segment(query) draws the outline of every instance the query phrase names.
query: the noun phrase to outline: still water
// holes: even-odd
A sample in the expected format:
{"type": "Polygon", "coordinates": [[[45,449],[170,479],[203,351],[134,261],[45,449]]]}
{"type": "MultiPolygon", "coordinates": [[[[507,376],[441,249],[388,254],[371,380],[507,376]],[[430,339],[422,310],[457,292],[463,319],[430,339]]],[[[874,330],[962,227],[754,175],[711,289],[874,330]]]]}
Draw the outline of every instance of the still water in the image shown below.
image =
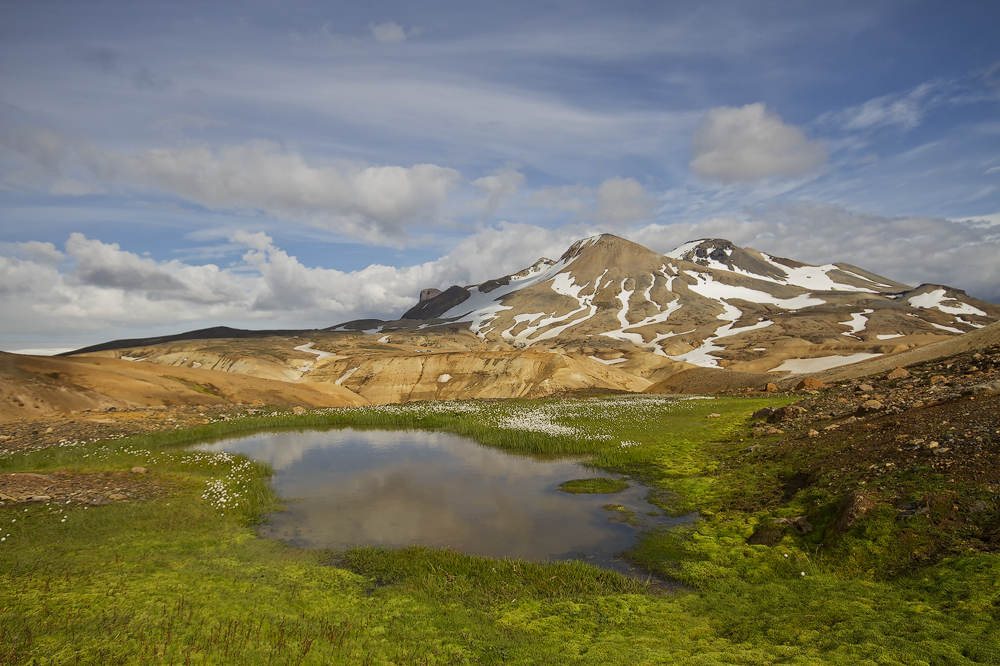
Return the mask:
{"type": "Polygon", "coordinates": [[[581,559],[627,572],[629,568],[614,555],[634,546],[641,527],[669,526],[685,520],[664,517],[644,499],[648,489],[635,484],[618,494],[574,495],[555,490],[561,482],[597,475],[574,460],[541,460],[489,448],[455,435],[434,432],[337,429],[322,431],[291,431],[262,434],[200,445],[199,450],[239,453],[274,466],[273,487],[285,501],[286,511],[272,514],[261,530],[262,536],[278,539],[297,547],[345,549],[357,545],[400,547],[416,544],[450,548],[463,553],[534,560],[581,559]],[[620,505],[631,513],[602,508],[610,504],[620,505]],[[641,526],[621,522],[630,514],[641,526]]]}

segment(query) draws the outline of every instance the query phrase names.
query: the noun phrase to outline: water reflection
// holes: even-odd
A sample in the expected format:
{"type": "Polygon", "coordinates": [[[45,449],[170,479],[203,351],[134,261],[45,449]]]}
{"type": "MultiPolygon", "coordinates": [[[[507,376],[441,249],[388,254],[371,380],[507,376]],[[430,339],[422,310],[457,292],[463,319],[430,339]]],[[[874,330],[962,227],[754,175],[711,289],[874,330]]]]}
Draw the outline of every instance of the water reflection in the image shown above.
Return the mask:
{"type": "Polygon", "coordinates": [[[657,509],[643,500],[647,490],[638,485],[613,495],[571,495],[555,490],[561,482],[595,475],[590,469],[570,460],[542,461],[491,449],[454,435],[421,431],[339,430],[269,433],[202,445],[198,449],[242,453],[275,467],[273,482],[278,495],[288,499],[286,511],[271,515],[261,534],[298,546],[343,549],[356,545],[404,546],[419,544],[452,548],[463,553],[540,560],[581,557],[609,567],[615,554],[635,544],[638,527],[620,522],[622,513],[601,508],[611,502],[625,507],[646,524],[665,525],[678,520],[648,516],[657,509]]]}

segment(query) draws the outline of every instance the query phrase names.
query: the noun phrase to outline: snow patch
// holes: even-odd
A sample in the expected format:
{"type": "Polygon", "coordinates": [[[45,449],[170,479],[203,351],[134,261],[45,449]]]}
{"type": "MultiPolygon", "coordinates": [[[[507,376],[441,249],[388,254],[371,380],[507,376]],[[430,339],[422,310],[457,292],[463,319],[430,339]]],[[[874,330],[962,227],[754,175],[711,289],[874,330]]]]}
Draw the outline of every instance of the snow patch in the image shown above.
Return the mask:
{"type": "Polygon", "coordinates": [[[959,334],[963,334],[966,332],[959,329],[942,325],[936,324],[937,323],[926,322],[939,329],[959,334]]]}
{"type": "Polygon", "coordinates": [[[876,336],[878,340],[886,340],[893,339],[901,337],[904,337],[904,334],[900,334],[880,334],[876,336]]]}
{"type": "Polygon", "coordinates": [[[841,334],[852,337],[857,337],[855,334],[865,330],[868,319],[866,315],[870,314],[874,311],[871,309],[866,309],[861,313],[853,313],[850,320],[843,322],[837,322],[841,325],[851,326],[851,330],[841,334]]]}
{"type": "Polygon", "coordinates": [[[390,336],[388,335],[384,335],[377,340],[377,342],[382,343],[388,343],[390,338],[390,336]]]}
{"type": "Polygon", "coordinates": [[[444,373],[439,376],[437,380],[440,383],[446,383],[452,378],[450,374],[444,373]]]}
{"type": "Polygon", "coordinates": [[[123,360],[135,362],[141,362],[145,360],[149,357],[141,357],[121,356],[120,359],[123,360]]]}
{"type": "Polygon", "coordinates": [[[324,351],[311,349],[315,343],[310,341],[309,343],[292,348],[296,351],[300,351],[306,353],[315,354],[317,357],[316,362],[326,358],[336,356],[336,354],[324,351]]]}
{"type": "Polygon", "coordinates": [[[606,365],[612,365],[625,362],[629,359],[624,357],[620,358],[607,360],[599,358],[595,356],[589,356],[588,358],[606,365]]]}
{"type": "Polygon", "coordinates": [[[744,315],[741,310],[723,301],[724,312],[717,317],[720,319],[729,322],[716,330],[715,334],[705,339],[700,347],[680,355],[674,356],[669,356],[672,360],[688,362],[703,367],[718,367],[718,359],[710,354],[715,351],[725,351],[723,347],[714,344],[717,339],[738,335],[742,333],[767,327],[774,323],[770,320],[764,320],[752,325],[733,329],[734,323],[744,315]]]}
{"type": "Polygon", "coordinates": [[[795,310],[813,306],[825,304],[824,300],[814,297],[810,294],[803,294],[791,299],[781,299],[765,292],[741,286],[724,284],[713,279],[711,275],[700,273],[696,273],[693,277],[697,281],[697,285],[688,285],[689,290],[707,298],[723,301],[727,299],[739,299],[751,302],[773,304],[789,310],[795,310]]]}
{"type": "Polygon", "coordinates": [[[961,302],[956,299],[947,299],[945,289],[938,289],[933,291],[913,296],[908,299],[908,303],[912,306],[924,309],[929,309],[933,308],[949,314],[957,315],[961,314],[981,316],[987,316],[986,313],[966,303],[961,302]],[[943,304],[946,299],[959,304],[957,306],[943,304]]]}
{"type": "Polygon", "coordinates": [[[361,366],[357,366],[357,367],[350,369],[339,378],[334,383],[339,386],[345,381],[353,375],[361,366]]]}
{"type": "Polygon", "coordinates": [[[852,355],[842,356],[838,355],[807,359],[789,359],[777,367],[768,372],[789,372],[793,374],[812,373],[862,361],[883,355],[876,353],[857,353],[852,355]]]}

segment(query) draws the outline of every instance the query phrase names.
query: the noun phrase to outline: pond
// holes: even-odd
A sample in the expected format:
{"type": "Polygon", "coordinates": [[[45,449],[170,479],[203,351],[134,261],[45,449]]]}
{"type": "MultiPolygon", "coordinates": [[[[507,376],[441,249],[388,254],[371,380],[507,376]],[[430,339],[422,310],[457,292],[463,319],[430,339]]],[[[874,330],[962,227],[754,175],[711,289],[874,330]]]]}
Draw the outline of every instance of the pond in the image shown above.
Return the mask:
{"type": "Polygon", "coordinates": [[[640,529],[679,524],[689,518],[668,518],[644,499],[649,490],[634,483],[626,490],[612,494],[570,494],[556,489],[563,482],[598,475],[576,460],[535,458],[507,453],[452,434],[423,431],[337,429],[333,430],[275,432],[199,445],[198,450],[239,453],[274,466],[273,488],[284,500],[286,510],[271,514],[261,529],[262,536],[278,539],[296,547],[344,549],[358,545],[401,547],[417,544],[451,548],[461,553],[532,560],[580,559],[628,573],[631,568],[616,555],[636,544],[640,529]]]}

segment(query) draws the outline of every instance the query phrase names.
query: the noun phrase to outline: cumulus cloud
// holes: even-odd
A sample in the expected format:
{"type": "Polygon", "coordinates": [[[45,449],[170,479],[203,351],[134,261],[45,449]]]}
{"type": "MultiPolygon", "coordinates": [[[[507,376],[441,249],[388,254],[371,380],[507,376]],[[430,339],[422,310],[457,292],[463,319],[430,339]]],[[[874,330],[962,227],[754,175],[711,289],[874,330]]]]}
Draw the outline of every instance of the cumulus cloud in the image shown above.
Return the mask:
{"type": "Polygon", "coordinates": [[[460,174],[452,169],[431,164],[420,164],[409,167],[354,164],[322,165],[312,164],[301,154],[264,140],[214,149],[200,145],[156,149],[133,153],[106,151],[92,145],[75,142],[43,128],[28,128],[0,138],[1,142],[23,156],[26,167],[22,171],[6,173],[6,182],[20,186],[30,186],[55,179],[52,186],[61,194],[81,194],[96,191],[100,184],[155,190],[215,209],[257,210],[279,218],[303,222],[336,233],[376,243],[399,246],[405,241],[410,225],[439,220],[449,192],[459,184],[460,174]],[[65,171],[74,168],[81,173],[79,178],[65,177],[65,171]]]}
{"type": "Polygon", "coordinates": [[[638,221],[651,219],[657,201],[648,195],[645,189],[639,182],[632,178],[614,177],[603,182],[598,188],[595,194],[595,220],[600,224],[615,228],[626,226],[638,221]]]}
{"type": "Polygon", "coordinates": [[[228,239],[231,247],[242,249],[240,260],[222,269],[212,262],[199,265],[176,260],[158,261],[122,249],[119,245],[72,233],[62,252],[49,242],[9,243],[0,245],[0,308],[5,314],[5,332],[32,334],[157,326],[180,330],[221,322],[248,327],[323,327],[358,318],[396,318],[416,302],[420,288],[471,284],[508,274],[530,265],[541,256],[558,257],[573,241],[593,233],[589,227],[569,226],[554,230],[530,225],[503,223],[495,227],[485,227],[460,241],[450,253],[438,259],[413,266],[396,267],[376,264],[351,272],[307,266],[274,244],[267,234],[237,231],[228,239]]]}
{"type": "Polygon", "coordinates": [[[719,237],[775,255],[817,264],[847,262],[906,284],[939,283],[965,290],[977,298],[1000,303],[1000,264],[995,260],[1000,254],[1000,228],[987,220],[959,221],[933,217],[887,217],[852,211],[833,205],[798,203],[764,209],[743,217],[725,216],[692,223],[649,226],[634,235],[634,240],[664,253],[689,240],[719,237]]]}
{"type": "Polygon", "coordinates": [[[405,42],[408,36],[403,26],[394,22],[389,21],[383,23],[370,25],[370,29],[375,39],[380,43],[400,43],[405,42]]]}
{"type": "Polygon", "coordinates": [[[727,183],[750,182],[773,177],[796,177],[808,174],[827,161],[828,155],[821,143],[808,140],[799,128],[785,123],[778,115],[767,110],[762,102],[739,107],[721,107],[710,110],[699,128],[695,131],[692,142],[694,159],[688,164],[698,176],[727,183]]]}
{"type": "Polygon", "coordinates": [[[475,205],[484,207],[490,215],[502,206],[506,198],[516,195],[524,185],[526,180],[524,174],[517,171],[515,166],[509,166],[494,170],[490,175],[472,181],[471,184],[486,195],[485,199],[475,202],[475,205]]]}

